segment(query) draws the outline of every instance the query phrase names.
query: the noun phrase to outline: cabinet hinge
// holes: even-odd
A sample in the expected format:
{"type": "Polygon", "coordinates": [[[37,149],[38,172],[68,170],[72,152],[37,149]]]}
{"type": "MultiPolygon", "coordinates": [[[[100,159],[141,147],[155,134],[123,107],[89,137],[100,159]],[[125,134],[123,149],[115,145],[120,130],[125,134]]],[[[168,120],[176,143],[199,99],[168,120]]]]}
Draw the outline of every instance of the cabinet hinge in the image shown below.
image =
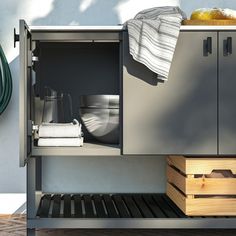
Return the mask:
{"type": "Polygon", "coordinates": [[[32,127],[31,131],[32,129],[32,134],[34,139],[38,139],[40,137],[38,135],[39,125],[35,125],[33,121],[32,123],[32,127]]]}

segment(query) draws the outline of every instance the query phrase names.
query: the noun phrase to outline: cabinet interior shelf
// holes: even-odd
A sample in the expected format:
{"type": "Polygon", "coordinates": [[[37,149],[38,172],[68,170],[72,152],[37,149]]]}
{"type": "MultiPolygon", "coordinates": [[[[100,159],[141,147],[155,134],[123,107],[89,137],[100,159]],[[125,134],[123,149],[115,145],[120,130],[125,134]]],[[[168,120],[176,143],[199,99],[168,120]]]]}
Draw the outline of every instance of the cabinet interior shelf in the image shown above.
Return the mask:
{"type": "Polygon", "coordinates": [[[85,144],[81,147],[43,147],[33,146],[32,149],[32,156],[118,156],[121,154],[119,145],[115,145],[98,143],[83,143],[85,144]]]}

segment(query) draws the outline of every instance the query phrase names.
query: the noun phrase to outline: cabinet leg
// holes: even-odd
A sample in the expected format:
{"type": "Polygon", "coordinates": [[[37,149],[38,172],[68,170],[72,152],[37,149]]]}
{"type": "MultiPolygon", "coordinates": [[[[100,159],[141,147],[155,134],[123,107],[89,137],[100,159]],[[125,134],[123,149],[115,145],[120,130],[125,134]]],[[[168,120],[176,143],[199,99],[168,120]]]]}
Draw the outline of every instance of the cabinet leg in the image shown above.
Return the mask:
{"type": "Polygon", "coordinates": [[[27,228],[27,236],[36,236],[36,232],[35,229],[31,229],[27,228]]]}

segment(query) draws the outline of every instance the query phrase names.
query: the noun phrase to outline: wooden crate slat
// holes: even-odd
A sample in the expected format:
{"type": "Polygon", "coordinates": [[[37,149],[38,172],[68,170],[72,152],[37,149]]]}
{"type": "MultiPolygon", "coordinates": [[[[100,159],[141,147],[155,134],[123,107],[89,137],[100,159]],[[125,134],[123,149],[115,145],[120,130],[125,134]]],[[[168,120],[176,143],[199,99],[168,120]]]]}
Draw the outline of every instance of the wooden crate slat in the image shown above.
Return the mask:
{"type": "Polygon", "coordinates": [[[96,217],[96,216],[93,209],[92,199],[90,195],[83,195],[84,204],[85,210],[85,217],[88,218],[92,218],[96,217]]]}
{"type": "Polygon", "coordinates": [[[186,173],[186,158],[183,156],[171,156],[167,157],[167,162],[170,166],[174,166],[178,169],[183,173],[186,173]]]}
{"type": "Polygon", "coordinates": [[[174,156],[169,156],[167,159],[169,165],[174,166],[182,172],[186,174],[194,175],[199,174],[211,174],[213,170],[231,170],[233,174],[236,174],[236,158],[210,157],[194,157],[174,156]]]}
{"type": "Polygon", "coordinates": [[[233,174],[236,174],[236,158],[192,158],[187,160],[186,174],[211,174],[213,170],[231,170],[233,174]]]}
{"type": "Polygon", "coordinates": [[[186,215],[191,216],[236,216],[236,198],[225,198],[221,197],[215,198],[209,197],[211,198],[187,198],[181,193],[173,186],[171,184],[167,184],[167,194],[170,199],[175,202],[175,203],[186,215]]]}
{"type": "Polygon", "coordinates": [[[63,195],[64,205],[64,212],[63,210],[64,214],[65,219],[66,218],[70,218],[71,216],[71,198],[70,194],[65,194],[63,195]]]}
{"type": "Polygon", "coordinates": [[[138,208],[133,200],[131,195],[124,195],[123,198],[126,204],[127,208],[128,208],[130,213],[132,217],[137,218],[142,218],[142,215],[138,208]]]}
{"type": "Polygon", "coordinates": [[[236,195],[236,178],[187,178],[186,181],[186,189],[185,193],[187,194],[200,195],[236,195]]]}
{"type": "Polygon", "coordinates": [[[56,193],[53,197],[53,201],[52,216],[53,218],[57,218],[60,217],[60,213],[61,199],[61,195],[57,194],[56,193]]]}
{"type": "Polygon", "coordinates": [[[201,215],[208,216],[236,216],[236,198],[195,198],[191,199],[186,199],[186,213],[187,215],[198,216],[203,216],[201,215]]]}
{"type": "Polygon", "coordinates": [[[118,213],[117,213],[111,197],[110,195],[106,194],[104,196],[103,194],[103,199],[106,206],[106,209],[108,213],[108,216],[111,218],[117,218],[119,217],[118,213]]]}
{"type": "Polygon", "coordinates": [[[178,216],[165,201],[162,199],[161,195],[157,194],[159,195],[153,195],[153,198],[155,201],[163,211],[166,215],[167,217],[172,218],[178,218],[178,216]]]}
{"type": "Polygon", "coordinates": [[[166,218],[166,216],[161,209],[155,202],[152,198],[152,195],[145,195],[147,194],[143,195],[143,197],[147,205],[148,205],[155,217],[160,218],[166,218]]]}
{"type": "Polygon", "coordinates": [[[101,218],[106,218],[107,216],[107,215],[104,208],[102,201],[102,197],[100,195],[96,194],[92,196],[94,197],[93,198],[96,211],[98,217],[101,218]]]}
{"type": "Polygon", "coordinates": [[[39,213],[39,216],[42,218],[47,218],[49,213],[50,206],[51,200],[51,194],[46,194],[42,197],[41,202],[39,213]]]}
{"type": "Polygon", "coordinates": [[[141,195],[134,195],[133,199],[134,199],[135,202],[142,214],[145,218],[153,218],[154,216],[147,206],[144,200],[143,200],[141,195]]]}
{"type": "Polygon", "coordinates": [[[129,218],[131,217],[126,207],[124,202],[123,201],[121,196],[119,195],[113,195],[112,197],[118,210],[120,217],[125,218],[129,218]]]}
{"type": "Polygon", "coordinates": [[[81,196],[79,194],[75,194],[73,195],[74,203],[74,208],[75,212],[74,217],[77,218],[82,218],[83,216],[82,207],[81,196]]]}
{"type": "Polygon", "coordinates": [[[171,166],[167,165],[167,181],[173,184],[179,188],[182,192],[186,192],[186,177],[184,176],[179,172],[171,166]]]}

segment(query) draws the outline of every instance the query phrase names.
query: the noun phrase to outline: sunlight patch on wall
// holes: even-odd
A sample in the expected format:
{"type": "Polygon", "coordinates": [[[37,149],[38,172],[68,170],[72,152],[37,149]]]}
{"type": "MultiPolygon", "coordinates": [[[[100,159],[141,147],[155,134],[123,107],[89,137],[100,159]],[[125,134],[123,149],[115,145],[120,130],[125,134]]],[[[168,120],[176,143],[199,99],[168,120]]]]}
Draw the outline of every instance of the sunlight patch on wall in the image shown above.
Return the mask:
{"type": "Polygon", "coordinates": [[[32,0],[27,2],[27,14],[30,21],[29,20],[29,24],[35,19],[36,19],[40,17],[44,17],[48,15],[53,9],[53,4],[54,0],[39,0],[41,1],[36,0],[32,0]]]}
{"type": "Polygon", "coordinates": [[[9,1],[12,5],[8,5],[12,7],[14,3],[14,5],[15,11],[11,11],[11,8],[4,8],[4,4],[0,2],[0,8],[2,11],[2,13],[5,17],[2,19],[7,23],[3,24],[2,23],[1,31],[3,32],[1,32],[4,36],[2,44],[9,63],[13,61],[19,54],[19,46],[18,42],[15,49],[13,46],[13,28],[15,27],[18,33],[19,31],[18,27],[19,23],[19,19],[25,19],[29,25],[36,19],[41,17],[45,17],[53,10],[54,4],[54,0],[32,0],[30,1],[26,0],[22,0],[17,2],[16,0],[13,0],[9,1]]]}
{"type": "Polygon", "coordinates": [[[0,214],[12,214],[14,213],[21,214],[25,213],[26,209],[25,210],[26,194],[8,193],[3,193],[1,194],[0,195],[0,203],[1,201],[0,208],[0,214]]]}
{"type": "Polygon", "coordinates": [[[178,6],[180,5],[180,1],[178,0],[158,0],[160,1],[154,0],[139,1],[135,0],[127,0],[129,1],[124,1],[118,4],[116,8],[115,9],[119,18],[121,23],[123,23],[128,20],[134,17],[139,11],[149,8],[161,6],[178,6]]]}
{"type": "Polygon", "coordinates": [[[82,1],[79,7],[79,11],[82,12],[86,11],[88,8],[96,2],[96,0],[82,0],[82,1]]]}
{"type": "Polygon", "coordinates": [[[79,24],[79,22],[74,20],[70,22],[69,25],[72,26],[78,26],[79,24]]]}

